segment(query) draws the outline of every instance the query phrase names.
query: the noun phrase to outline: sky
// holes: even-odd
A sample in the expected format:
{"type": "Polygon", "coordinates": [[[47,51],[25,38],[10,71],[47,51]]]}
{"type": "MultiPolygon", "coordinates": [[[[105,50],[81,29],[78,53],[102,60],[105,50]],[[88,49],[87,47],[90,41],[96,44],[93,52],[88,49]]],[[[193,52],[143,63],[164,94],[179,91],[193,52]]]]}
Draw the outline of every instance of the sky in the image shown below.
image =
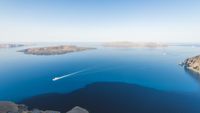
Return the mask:
{"type": "Polygon", "coordinates": [[[90,42],[123,41],[146,42],[187,42],[200,43],[200,0],[0,0],[0,42],[90,42]]]}

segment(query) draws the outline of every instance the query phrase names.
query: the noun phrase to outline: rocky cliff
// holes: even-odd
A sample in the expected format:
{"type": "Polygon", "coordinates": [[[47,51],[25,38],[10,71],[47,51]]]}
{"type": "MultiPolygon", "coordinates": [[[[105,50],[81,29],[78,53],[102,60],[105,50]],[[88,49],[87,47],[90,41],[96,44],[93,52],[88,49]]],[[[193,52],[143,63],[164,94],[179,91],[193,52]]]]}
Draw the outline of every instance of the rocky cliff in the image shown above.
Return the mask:
{"type": "Polygon", "coordinates": [[[198,56],[197,56],[190,58],[186,59],[181,65],[188,69],[189,69],[195,72],[200,73],[200,55],[198,56]]]}
{"type": "MultiPolygon", "coordinates": [[[[22,104],[16,104],[12,102],[4,101],[0,101],[0,113],[62,113],[58,111],[46,110],[45,111],[36,109],[30,110],[28,110],[28,107],[22,104]]],[[[75,107],[69,111],[65,113],[89,113],[88,111],[80,107],[77,106],[75,107]]]]}

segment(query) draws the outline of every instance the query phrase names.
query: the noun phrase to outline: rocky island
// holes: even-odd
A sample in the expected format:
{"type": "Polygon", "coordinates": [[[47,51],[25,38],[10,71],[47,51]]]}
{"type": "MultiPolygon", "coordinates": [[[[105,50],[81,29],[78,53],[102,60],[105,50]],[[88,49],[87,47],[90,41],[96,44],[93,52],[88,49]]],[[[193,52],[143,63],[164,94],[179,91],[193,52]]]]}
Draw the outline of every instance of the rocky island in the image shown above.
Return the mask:
{"type": "Polygon", "coordinates": [[[0,44],[0,48],[12,48],[25,46],[22,44],[0,44]]]}
{"type": "MultiPolygon", "coordinates": [[[[46,110],[45,111],[37,109],[29,110],[28,111],[28,107],[26,105],[20,104],[16,104],[12,102],[6,101],[0,101],[0,113],[62,113],[58,111],[46,110]]],[[[69,111],[65,113],[89,113],[88,111],[78,106],[75,107],[69,111]]]]}
{"type": "Polygon", "coordinates": [[[144,48],[142,47],[147,48],[154,48],[163,47],[167,47],[168,45],[160,43],[150,42],[143,43],[129,42],[123,41],[125,42],[121,41],[123,42],[112,42],[103,44],[104,47],[109,47],[124,48],[144,48]]]}
{"type": "Polygon", "coordinates": [[[186,59],[185,61],[180,64],[180,65],[185,67],[185,68],[190,70],[194,72],[196,72],[200,74],[200,55],[198,56],[197,56],[190,58],[186,59]]]}
{"type": "Polygon", "coordinates": [[[79,47],[71,45],[62,45],[60,46],[46,47],[30,48],[18,51],[20,52],[24,52],[25,54],[40,55],[57,55],[69,53],[74,52],[89,50],[94,49],[96,48],[79,47]]]}

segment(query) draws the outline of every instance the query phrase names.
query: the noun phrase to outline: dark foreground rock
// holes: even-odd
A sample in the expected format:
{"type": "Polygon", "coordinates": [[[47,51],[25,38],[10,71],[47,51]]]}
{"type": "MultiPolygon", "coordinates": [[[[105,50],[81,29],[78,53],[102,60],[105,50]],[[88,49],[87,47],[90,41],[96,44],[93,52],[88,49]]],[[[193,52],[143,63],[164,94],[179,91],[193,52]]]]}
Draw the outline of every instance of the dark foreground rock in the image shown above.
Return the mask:
{"type": "Polygon", "coordinates": [[[94,48],[78,47],[77,46],[69,45],[62,45],[60,46],[46,47],[30,48],[18,51],[21,52],[22,52],[26,54],[39,55],[57,55],[69,53],[74,52],[83,51],[87,50],[96,49],[94,48]]]}
{"type": "Polygon", "coordinates": [[[66,113],[90,113],[88,111],[80,107],[77,106],[75,107],[71,110],[68,112],[66,113]]]}
{"type": "Polygon", "coordinates": [[[171,92],[162,91],[136,85],[123,83],[117,83],[102,82],[98,83],[94,83],[87,86],[83,88],[67,94],[53,93],[45,94],[37,96],[24,100],[18,103],[29,105],[29,107],[43,109],[51,109],[65,113],[70,110],[75,106],[80,106],[86,109],[91,113],[200,113],[200,99],[199,95],[189,93],[179,94],[171,92]]]}
{"type": "Polygon", "coordinates": [[[17,104],[10,102],[9,102],[4,101],[0,102],[0,113],[5,113],[10,112],[17,113],[19,111],[18,106],[17,104]]]}
{"type": "MultiPolygon", "coordinates": [[[[16,104],[12,102],[6,101],[0,101],[0,113],[60,113],[59,111],[45,110],[46,111],[37,109],[29,110],[28,111],[28,107],[22,104],[16,104]]],[[[80,107],[77,106],[75,107],[71,110],[66,113],[89,113],[88,111],[80,107]]]]}

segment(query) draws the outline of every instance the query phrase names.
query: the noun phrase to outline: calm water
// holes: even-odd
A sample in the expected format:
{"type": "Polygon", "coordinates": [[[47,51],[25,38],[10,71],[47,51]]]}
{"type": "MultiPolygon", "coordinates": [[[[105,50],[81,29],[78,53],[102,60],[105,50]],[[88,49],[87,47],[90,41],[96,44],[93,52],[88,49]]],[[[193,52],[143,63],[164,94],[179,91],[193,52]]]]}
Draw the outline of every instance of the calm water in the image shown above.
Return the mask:
{"type": "Polygon", "coordinates": [[[198,47],[171,46],[166,48],[158,48],[156,49],[144,48],[124,49],[106,48],[98,46],[96,47],[99,49],[61,55],[51,56],[42,56],[26,55],[22,53],[15,51],[23,49],[22,48],[8,49],[0,49],[0,100],[7,100],[18,101],[25,98],[36,95],[45,93],[58,92],[70,92],[85,86],[85,85],[99,81],[116,81],[128,83],[136,84],[161,90],[168,91],[183,93],[200,93],[200,88],[199,81],[197,80],[189,74],[181,67],[178,64],[186,58],[192,56],[199,55],[200,48],[198,47]],[[87,69],[87,70],[78,74],[53,82],[52,79],[55,77],[64,75],[78,71],[83,69],[87,69]]]}

